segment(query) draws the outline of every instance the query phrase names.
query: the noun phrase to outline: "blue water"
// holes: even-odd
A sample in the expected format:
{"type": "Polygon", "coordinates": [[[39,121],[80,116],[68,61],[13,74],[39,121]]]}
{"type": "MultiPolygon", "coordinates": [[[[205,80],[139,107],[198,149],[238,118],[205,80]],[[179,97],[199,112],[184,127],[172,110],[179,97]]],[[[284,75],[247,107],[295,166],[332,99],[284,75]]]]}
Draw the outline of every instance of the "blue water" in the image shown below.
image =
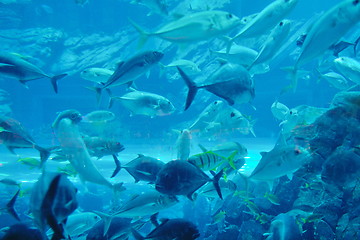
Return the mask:
{"type": "MultiPolygon", "coordinates": [[[[81,78],[80,71],[90,67],[113,67],[121,60],[127,59],[142,50],[161,50],[165,54],[161,62],[167,64],[180,57],[199,63],[199,69],[205,69],[211,58],[207,50],[224,48],[223,42],[218,39],[212,39],[198,46],[192,44],[186,52],[177,51],[182,47],[152,37],[142,49],[138,48],[138,34],[128,21],[129,17],[147,30],[153,30],[174,19],[155,14],[148,17],[149,8],[123,0],[92,0],[81,6],[70,0],[52,1],[44,0],[20,1],[8,4],[0,3],[0,52],[14,52],[28,57],[31,62],[50,74],[70,73],[67,77],[59,81],[59,93],[55,94],[47,78],[29,82],[27,89],[15,79],[0,77],[0,88],[8,92],[9,96],[6,102],[11,109],[10,116],[20,121],[39,145],[52,146],[60,144],[50,126],[59,112],[68,109],[76,109],[84,115],[95,110],[107,109],[104,99],[99,107],[94,91],[87,89],[93,84],[81,78]]],[[[318,59],[306,66],[310,73],[307,78],[299,80],[296,92],[289,91],[280,96],[280,91],[290,83],[287,73],[280,68],[293,65],[297,55],[294,41],[270,64],[270,72],[254,76],[256,96],[251,104],[234,105],[236,109],[256,120],[254,127],[256,137],[235,132],[222,135],[214,139],[203,137],[193,138],[191,154],[200,153],[199,142],[208,148],[224,141],[237,141],[247,147],[249,153],[240,172],[248,174],[255,168],[261,157],[260,152],[269,151],[273,148],[280,131],[279,122],[271,115],[270,106],[276,99],[290,107],[305,105],[327,108],[338,90],[332,87],[324,80],[319,81],[313,71],[318,59]]],[[[176,135],[173,130],[180,130],[189,126],[209,103],[220,98],[201,90],[189,110],[183,111],[187,90],[181,78],[169,79],[177,74],[174,70],[160,77],[160,69],[156,66],[151,69],[150,78],[144,76],[136,80],[136,87],[140,90],[151,92],[167,97],[174,104],[176,111],[168,116],[151,118],[147,116],[130,116],[130,112],[119,103],[115,103],[110,110],[115,114],[118,128],[114,130],[114,136],[125,146],[125,150],[118,155],[123,165],[142,154],[154,157],[166,162],[177,158],[176,135]]],[[[41,170],[23,165],[17,162],[17,158],[32,157],[38,158],[38,152],[31,149],[15,150],[17,155],[11,154],[4,146],[0,146],[0,179],[7,178],[22,182],[22,188],[29,191],[41,174],[41,170]]],[[[286,17],[297,23],[297,27],[292,29],[290,34],[295,34],[299,28],[311,18],[337,4],[340,0],[301,0],[292,12],[286,17]]],[[[266,0],[241,0],[223,1],[210,1],[218,4],[220,10],[231,12],[239,17],[247,16],[258,12],[272,1],[266,0]]],[[[182,1],[168,0],[170,13],[187,14],[192,11],[206,10],[205,1],[182,1]]],[[[98,202],[90,204],[80,197],[80,208],[87,211],[107,209],[112,197],[110,192],[95,186],[90,186],[102,193],[104,197],[96,197],[98,202]]],[[[113,182],[123,181],[127,190],[124,199],[148,187],[147,183],[133,184],[133,178],[123,169],[113,182]]],[[[162,214],[167,217],[189,217],[189,201],[183,198],[179,205],[162,214]]],[[[28,207],[29,193],[16,202],[16,208],[24,222],[31,225],[32,221],[28,215],[28,207]]],[[[114,164],[111,155],[95,161],[103,175],[109,178],[114,168],[114,164]]],[[[14,192],[14,188],[0,184],[0,204],[5,205],[14,192]]],[[[208,211],[202,218],[200,209],[195,214],[200,230],[204,232],[210,220],[208,211]]],[[[5,213],[0,216],[0,229],[17,222],[5,213]]],[[[358,27],[345,35],[351,42],[358,37],[358,27]]],[[[85,190],[78,178],[70,178],[82,195],[85,190]]],[[[112,90],[117,97],[127,92],[122,86],[112,90]]],[[[63,164],[49,161],[48,170],[55,170],[63,164]]],[[[229,33],[232,37],[238,30],[229,33]]]]}

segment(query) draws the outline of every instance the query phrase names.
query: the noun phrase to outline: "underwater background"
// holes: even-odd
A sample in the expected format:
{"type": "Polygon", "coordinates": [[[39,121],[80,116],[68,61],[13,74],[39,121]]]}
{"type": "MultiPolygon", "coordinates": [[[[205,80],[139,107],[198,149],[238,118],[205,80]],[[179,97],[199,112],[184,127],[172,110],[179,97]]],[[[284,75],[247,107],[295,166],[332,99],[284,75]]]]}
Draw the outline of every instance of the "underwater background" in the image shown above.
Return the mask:
{"type": "MultiPolygon", "coordinates": [[[[5,76],[0,78],[0,114],[18,120],[37,144],[48,147],[60,145],[52,125],[59,113],[69,109],[76,109],[83,116],[98,110],[112,111],[116,119],[93,124],[80,123],[81,129],[89,135],[95,136],[99,135],[119,141],[125,148],[117,154],[122,166],[142,154],[159,159],[165,163],[178,158],[180,131],[189,128],[210,103],[221,100],[228,106],[228,102],[203,89],[199,89],[189,110],[183,111],[189,89],[175,67],[161,67],[179,59],[191,60],[201,71],[191,75],[192,79],[211,78],[215,68],[220,68],[224,63],[213,52],[226,48],[227,42],[224,36],[235,36],[242,27],[236,27],[219,36],[180,45],[157,37],[150,37],[143,46],[139,46],[140,34],[129,21],[133,21],[147,31],[152,32],[180,17],[202,11],[219,10],[231,13],[240,19],[258,13],[273,1],[267,0],[166,0],[167,14],[152,13],[150,8],[140,3],[163,4],[161,0],[148,1],[106,0],[0,0],[0,53],[17,53],[51,76],[66,73],[66,77],[58,81],[58,93],[54,92],[48,77],[26,82],[26,87],[16,79],[5,76]],[[157,94],[168,99],[176,109],[165,116],[135,115],[117,100],[108,108],[109,95],[104,90],[99,101],[94,87],[99,86],[83,77],[81,73],[86,69],[97,67],[115,70],[118,64],[144,51],[158,51],[164,54],[161,60],[146,73],[135,79],[133,87],[138,90],[157,94]]],[[[293,179],[288,178],[286,173],[275,179],[276,185],[271,191],[266,183],[248,183],[239,174],[231,173],[227,177],[237,184],[230,198],[225,198],[198,196],[193,202],[182,195],[176,205],[160,211],[160,218],[183,218],[195,223],[202,239],[359,239],[359,225],[360,175],[359,138],[359,96],[355,94],[355,100],[340,99],[341,104],[334,105],[334,96],[344,90],[335,87],[322,76],[329,69],[335,70],[331,63],[335,58],[330,50],[301,66],[296,89],[284,90],[292,83],[291,74],[284,68],[294,66],[300,52],[297,41],[324,12],[343,1],[337,0],[299,0],[295,7],[285,17],[291,20],[290,32],[274,56],[261,73],[252,74],[251,78],[254,84],[255,96],[249,103],[236,104],[232,106],[244,116],[248,125],[223,129],[207,133],[209,125],[203,130],[191,132],[190,155],[204,153],[198,144],[210,149],[219,144],[233,141],[241,144],[247,148],[244,165],[236,171],[249,176],[264,155],[259,153],[271,151],[279,143],[306,149],[309,155],[306,167],[297,167],[293,179]],[[289,111],[298,106],[304,105],[315,108],[300,116],[312,121],[275,118],[272,108],[277,101],[287,106],[289,111]],[[285,215],[294,209],[302,212],[285,215]]],[[[78,212],[98,211],[109,212],[113,205],[121,205],[136,194],[144,193],[154,186],[145,182],[134,183],[134,179],[122,169],[110,182],[124,182],[125,190],[114,196],[111,189],[91,183],[85,187],[78,177],[69,175],[69,179],[78,189],[78,212]]],[[[18,161],[25,158],[40,159],[36,149],[15,149],[16,154],[12,154],[3,144],[0,151],[0,179],[10,179],[22,183],[20,188],[25,191],[17,200],[15,208],[24,224],[35,227],[29,208],[31,189],[42,173],[41,168],[22,164],[18,161]]],[[[237,44],[259,51],[271,29],[261,36],[235,40],[237,44]]],[[[108,180],[115,167],[111,154],[93,162],[108,180]]],[[[18,187],[0,183],[1,194],[0,207],[5,206],[18,187]]],[[[355,24],[341,39],[354,44],[360,35],[359,23],[355,24]]],[[[19,222],[3,210],[0,216],[0,229],[19,222]]],[[[355,44],[339,52],[339,56],[357,58],[359,51],[355,44]]],[[[144,226],[138,231],[145,237],[153,228],[148,215],[143,218],[144,226]]],[[[66,163],[51,161],[52,154],[46,164],[47,171],[58,171],[66,163]]],[[[131,91],[124,85],[111,88],[113,96],[121,96],[131,91]]],[[[128,227],[126,236],[93,239],[134,239],[128,227]]],[[[88,229],[71,239],[87,239],[88,229]]],[[[227,162],[232,152],[227,152],[223,157],[227,162]]],[[[359,81],[351,91],[357,93],[359,81]]],[[[275,153],[275,158],[283,153],[275,153]]],[[[206,175],[213,177],[207,170],[206,175]]]]}

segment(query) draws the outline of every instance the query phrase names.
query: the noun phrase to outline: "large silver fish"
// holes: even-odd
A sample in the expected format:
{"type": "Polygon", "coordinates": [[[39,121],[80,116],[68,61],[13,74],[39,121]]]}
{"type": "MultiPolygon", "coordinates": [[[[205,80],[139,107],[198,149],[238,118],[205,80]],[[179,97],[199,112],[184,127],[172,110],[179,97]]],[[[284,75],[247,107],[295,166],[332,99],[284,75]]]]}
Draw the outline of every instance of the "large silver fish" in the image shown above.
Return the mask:
{"type": "Polygon", "coordinates": [[[58,90],[57,81],[62,78],[68,75],[66,74],[62,74],[54,76],[51,76],[42,71],[41,69],[29,62],[25,60],[17,54],[12,54],[4,53],[0,55],[0,74],[18,79],[22,84],[26,84],[29,80],[30,81],[42,78],[49,78],[54,90],[57,94],[58,90]]]}
{"type": "Polygon", "coordinates": [[[264,181],[268,183],[271,189],[273,185],[273,181],[278,178],[287,175],[291,178],[293,173],[299,169],[305,162],[309,156],[307,150],[293,145],[287,146],[277,146],[269,152],[261,152],[262,157],[260,161],[249,177],[249,179],[260,181],[264,181]]]}
{"type": "Polygon", "coordinates": [[[177,20],[171,22],[162,27],[158,30],[150,33],[145,31],[133,21],[129,19],[131,23],[141,35],[139,45],[142,46],[150,36],[155,36],[171,42],[183,43],[190,42],[206,40],[212,37],[218,36],[227,32],[231,30],[241,24],[241,20],[233,14],[223,11],[205,11],[187,15],[177,20]]]}
{"type": "Polygon", "coordinates": [[[57,137],[61,147],[63,153],[67,155],[71,164],[78,173],[80,178],[83,182],[88,181],[97,184],[106,186],[115,190],[122,190],[121,187],[122,183],[112,185],[99,171],[91,159],[90,155],[88,151],[81,135],[78,128],[77,124],[81,121],[82,117],[80,113],[76,110],[67,110],[60,113],[54,122],[52,126],[57,132],[57,137]]]}
{"type": "Polygon", "coordinates": [[[357,84],[360,84],[360,62],[353,58],[347,57],[339,57],[334,60],[334,64],[339,71],[346,77],[353,82],[357,84]]]}
{"type": "Polygon", "coordinates": [[[204,85],[198,85],[188,77],[182,69],[178,67],[177,69],[184,80],[186,84],[189,89],[184,110],[187,110],[190,106],[198,90],[199,89],[203,88],[217,96],[222,98],[227,101],[229,105],[245,103],[249,102],[254,98],[255,94],[254,85],[252,80],[249,74],[243,66],[239,65],[230,64],[226,64],[221,67],[214,73],[210,77],[204,85]]]}

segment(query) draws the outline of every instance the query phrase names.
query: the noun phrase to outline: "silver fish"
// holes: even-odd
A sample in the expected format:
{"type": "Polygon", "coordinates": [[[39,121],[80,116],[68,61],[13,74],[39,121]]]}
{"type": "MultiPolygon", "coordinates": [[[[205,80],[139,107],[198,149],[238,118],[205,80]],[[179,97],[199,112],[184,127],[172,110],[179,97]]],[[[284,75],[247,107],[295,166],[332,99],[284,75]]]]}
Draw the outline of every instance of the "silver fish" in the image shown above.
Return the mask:
{"type": "Polygon", "coordinates": [[[360,84],[360,62],[355,59],[348,57],[339,57],[334,60],[334,64],[339,71],[346,77],[353,82],[357,84],[360,84]]]}
{"type": "Polygon", "coordinates": [[[162,96],[152,93],[140,91],[132,91],[120,97],[112,97],[116,100],[119,100],[122,104],[124,106],[130,110],[132,114],[136,114],[150,116],[150,117],[161,116],[169,115],[175,111],[175,107],[173,105],[169,100],[162,96]]]}

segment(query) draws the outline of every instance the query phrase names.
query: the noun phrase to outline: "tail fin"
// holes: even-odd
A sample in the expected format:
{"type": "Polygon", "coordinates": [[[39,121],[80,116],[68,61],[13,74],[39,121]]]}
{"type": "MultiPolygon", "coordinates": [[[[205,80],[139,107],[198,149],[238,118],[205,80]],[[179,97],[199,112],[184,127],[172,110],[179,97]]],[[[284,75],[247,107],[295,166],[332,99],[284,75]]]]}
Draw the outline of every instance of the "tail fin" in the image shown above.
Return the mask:
{"type": "Polygon", "coordinates": [[[40,152],[40,156],[41,162],[39,167],[42,168],[44,164],[47,160],[49,157],[51,153],[50,150],[36,145],[35,148],[40,152]]]}
{"type": "MultiPolygon", "coordinates": [[[[219,181],[223,174],[223,170],[222,170],[214,176],[213,181],[214,186],[221,200],[222,199],[223,199],[221,191],[219,184],[219,181]]],[[[213,172],[210,173],[214,174],[213,172]]]]}
{"type": "Polygon", "coordinates": [[[144,47],[143,46],[146,42],[148,39],[150,34],[143,30],[142,27],[141,27],[129,18],[128,19],[128,20],[135,29],[139,32],[140,36],[139,42],[138,44],[138,48],[144,47]]]}
{"type": "Polygon", "coordinates": [[[198,88],[195,84],[185,73],[181,68],[177,67],[178,70],[180,74],[184,80],[188,88],[189,88],[188,93],[184,110],[185,111],[188,109],[193,101],[198,89],[198,88]]]}
{"type": "Polygon", "coordinates": [[[230,51],[233,43],[234,42],[234,38],[228,38],[227,41],[226,49],[226,53],[229,54],[230,51]]]}
{"type": "Polygon", "coordinates": [[[237,169],[235,165],[234,160],[235,156],[239,153],[238,152],[236,149],[227,159],[229,163],[229,164],[234,170],[238,170],[237,169]]]}
{"type": "Polygon", "coordinates": [[[101,217],[101,218],[104,222],[104,230],[103,235],[104,237],[107,233],[109,229],[111,222],[113,218],[113,217],[107,214],[97,211],[93,210],[95,211],[91,211],[93,212],[99,216],[101,217]]]}
{"type": "Polygon", "coordinates": [[[58,80],[63,78],[67,76],[69,74],[59,74],[61,75],[57,75],[50,78],[51,79],[51,83],[56,94],[57,92],[58,94],[58,89],[57,82],[58,80]]]}
{"type": "Polygon", "coordinates": [[[201,144],[198,144],[199,148],[204,152],[205,152],[209,151],[201,144]]]}
{"type": "Polygon", "coordinates": [[[15,203],[20,192],[20,189],[19,189],[7,204],[6,207],[7,212],[12,216],[19,221],[21,221],[14,207],[15,203]]]}
{"type": "Polygon", "coordinates": [[[114,154],[112,155],[115,163],[116,167],[111,177],[109,178],[112,178],[116,176],[117,174],[121,169],[121,164],[116,155],[114,154]]]}

